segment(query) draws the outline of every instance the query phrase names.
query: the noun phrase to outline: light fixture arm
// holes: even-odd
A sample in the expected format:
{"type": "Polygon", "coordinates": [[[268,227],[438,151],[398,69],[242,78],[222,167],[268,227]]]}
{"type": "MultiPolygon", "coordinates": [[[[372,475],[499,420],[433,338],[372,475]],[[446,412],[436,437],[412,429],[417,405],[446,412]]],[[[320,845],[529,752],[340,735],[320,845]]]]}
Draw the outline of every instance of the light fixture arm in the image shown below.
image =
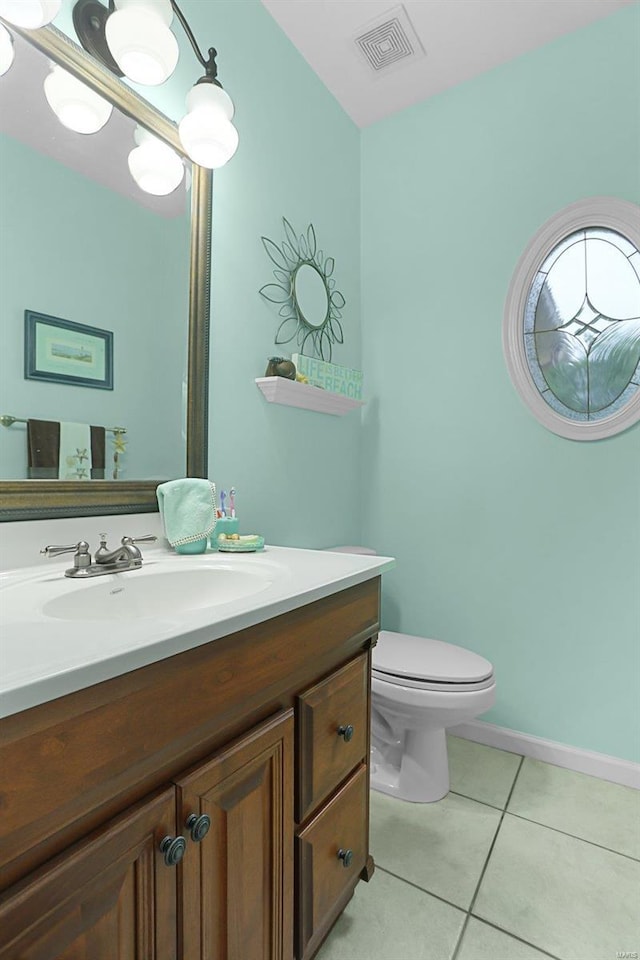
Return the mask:
{"type": "MultiPolygon", "coordinates": [[[[105,27],[108,16],[116,11],[115,0],[109,0],[106,7],[98,0],[76,0],[73,10],[74,27],[82,46],[103,63],[118,76],[123,76],[122,71],[111,55],[105,36],[105,27]]],[[[209,48],[207,58],[203,55],[188,23],[176,0],[170,0],[172,10],[182,27],[193,49],[195,56],[204,69],[205,74],[198,82],[209,82],[222,87],[217,77],[216,48],[209,48]]]]}
{"type": "Polygon", "coordinates": [[[170,0],[172,8],[184,31],[190,42],[196,56],[198,60],[205,69],[205,75],[200,82],[207,81],[212,82],[219,86],[222,86],[217,79],[217,67],[216,60],[217,52],[215,48],[210,47],[208,51],[208,59],[205,59],[199,48],[194,35],[184,15],[177,4],[176,0],[170,0]]]}

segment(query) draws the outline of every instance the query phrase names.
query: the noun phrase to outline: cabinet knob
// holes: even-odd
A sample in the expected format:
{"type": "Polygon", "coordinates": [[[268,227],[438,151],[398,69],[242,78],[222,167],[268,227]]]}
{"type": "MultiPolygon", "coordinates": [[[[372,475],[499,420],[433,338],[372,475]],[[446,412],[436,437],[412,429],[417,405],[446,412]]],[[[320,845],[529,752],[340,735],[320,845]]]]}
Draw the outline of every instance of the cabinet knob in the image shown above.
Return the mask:
{"type": "Polygon", "coordinates": [[[206,835],[210,829],[211,823],[209,816],[205,814],[198,816],[194,814],[190,814],[187,818],[185,822],[186,827],[190,830],[191,839],[195,842],[200,842],[206,835]]]}
{"type": "Polygon", "coordinates": [[[346,725],[340,725],[337,730],[338,735],[343,737],[346,743],[347,742],[351,741],[354,733],[354,727],[350,724],[346,725]]]}
{"type": "Polygon", "coordinates": [[[174,866],[182,860],[186,849],[186,841],[182,836],[174,837],[166,836],[160,843],[159,848],[164,856],[164,864],[170,867],[174,866]]]}
{"type": "Polygon", "coordinates": [[[353,851],[350,849],[344,849],[340,848],[337,855],[338,859],[340,859],[344,868],[349,868],[352,862],[353,858],[353,851]]]}

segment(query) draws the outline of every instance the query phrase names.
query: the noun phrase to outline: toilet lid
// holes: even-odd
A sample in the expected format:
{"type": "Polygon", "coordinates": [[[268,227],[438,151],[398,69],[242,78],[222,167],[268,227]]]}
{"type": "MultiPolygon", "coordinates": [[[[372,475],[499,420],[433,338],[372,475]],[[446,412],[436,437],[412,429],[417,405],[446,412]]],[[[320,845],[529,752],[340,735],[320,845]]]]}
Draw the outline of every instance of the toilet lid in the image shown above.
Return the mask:
{"type": "Polygon", "coordinates": [[[492,663],[472,651],[442,641],[387,631],[380,631],[377,644],[373,649],[373,669],[375,673],[392,677],[412,679],[446,684],[475,683],[490,678],[493,674],[492,663]]]}

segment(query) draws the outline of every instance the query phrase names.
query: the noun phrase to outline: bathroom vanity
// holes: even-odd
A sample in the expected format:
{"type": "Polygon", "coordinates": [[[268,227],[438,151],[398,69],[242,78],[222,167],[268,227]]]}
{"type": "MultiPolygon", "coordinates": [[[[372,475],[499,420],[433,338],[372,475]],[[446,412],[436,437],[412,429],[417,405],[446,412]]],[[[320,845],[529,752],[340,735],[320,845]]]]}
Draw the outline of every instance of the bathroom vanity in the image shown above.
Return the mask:
{"type": "Polygon", "coordinates": [[[237,601],[206,638],[205,612],[180,641],[185,648],[159,658],[157,649],[144,647],[148,663],[123,672],[123,661],[114,655],[107,667],[118,674],[87,685],[83,672],[64,681],[78,688],[50,700],[36,684],[25,696],[44,700],[0,719],[1,821],[0,959],[57,958],[188,960],[310,960],[362,878],[369,880],[374,868],[368,848],[370,659],[379,624],[380,572],[392,564],[384,558],[334,559],[325,554],[326,571],[341,563],[350,576],[322,573],[323,585],[297,592],[294,584],[265,588],[261,600],[237,601]],[[283,607],[282,591],[292,594],[286,611],[270,615],[283,607]],[[249,625],[227,632],[230,625],[249,621],[249,625]]]}

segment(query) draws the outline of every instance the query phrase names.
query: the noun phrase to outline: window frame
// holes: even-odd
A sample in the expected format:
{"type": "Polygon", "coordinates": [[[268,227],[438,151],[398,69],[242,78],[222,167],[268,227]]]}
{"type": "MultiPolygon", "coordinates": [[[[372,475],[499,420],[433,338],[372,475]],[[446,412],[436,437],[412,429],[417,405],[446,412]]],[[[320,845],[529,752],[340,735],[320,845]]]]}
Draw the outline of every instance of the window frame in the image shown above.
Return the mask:
{"type": "Polygon", "coordinates": [[[532,283],[541,265],[557,244],[574,232],[590,228],[606,228],[616,231],[631,242],[640,251],[640,207],[634,203],[616,198],[601,196],[580,200],[563,208],[546,221],[529,242],[515,268],[505,302],[502,336],[503,350],[508,371],[513,384],[524,403],[543,426],[558,435],[572,440],[585,441],[604,439],[626,430],[640,419],[640,387],[623,407],[606,417],[590,422],[569,419],[553,409],[542,396],[532,377],[526,355],[524,333],[525,310],[532,283]]]}

